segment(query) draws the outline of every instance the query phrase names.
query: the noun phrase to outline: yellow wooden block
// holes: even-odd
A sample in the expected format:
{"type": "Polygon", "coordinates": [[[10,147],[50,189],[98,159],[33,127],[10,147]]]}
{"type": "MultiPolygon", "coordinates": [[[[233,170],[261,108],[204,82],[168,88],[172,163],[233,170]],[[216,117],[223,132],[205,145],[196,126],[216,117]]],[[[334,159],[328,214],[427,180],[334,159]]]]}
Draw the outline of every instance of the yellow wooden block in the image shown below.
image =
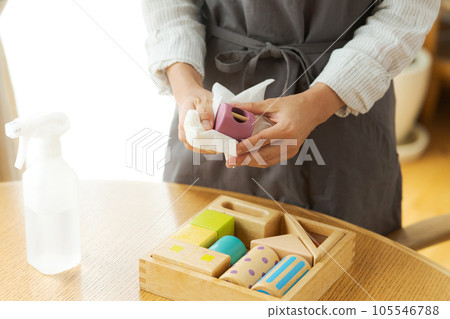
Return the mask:
{"type": "Polygon", "coordinates": [[[224,273],[230,266],[230,256],[225,254],[210,250],[206,248],[182,241],[171,237],[155,250],[152,254],[152,258],[180,266],[183,268],[193,270],[203,274],[215,277],[218,277],[224,273]]]}
{"type": "Polygon", "coordinates": [[[234,235],[234,217],[227,214],[221,213],[210,209],[206,209],[192,219],[190,223],[194,225],[206,228],[217,232],[217,240],[227,235],[234,235]]]}
{"type": "Polygon", "coordinates": [[[171,238],[163,243],[162,245],[155,249],[152,255],[153,258],[181,266],[182,260],[186,257],[190,255],[198,249],[196,245],[179,240],[171,238]]]}
{"type": "Polygon", "coordinates": [[[210,250],[202,247],[198,247],[198,249],[187,257],[183,259],[181,267],[196,271],[214,277],[218,277],[224,273],[230,266],[230,256],[225,254],[210,250]]]}
{"type": "Polygon", "coordinates": [[[188,224],[179,231],[179,232],[171,237],[195,245],[207,248],[211,246],[217,239],[217,233],[216,231],[194,225],[188,224]]]}

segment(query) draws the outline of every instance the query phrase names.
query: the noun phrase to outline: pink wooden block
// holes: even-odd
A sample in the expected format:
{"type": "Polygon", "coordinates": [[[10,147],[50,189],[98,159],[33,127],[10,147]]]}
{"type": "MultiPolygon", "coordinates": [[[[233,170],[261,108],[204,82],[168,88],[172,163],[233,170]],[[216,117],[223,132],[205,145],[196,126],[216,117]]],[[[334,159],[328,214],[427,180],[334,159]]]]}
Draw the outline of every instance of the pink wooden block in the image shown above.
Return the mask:
{"type": "Polygon", "coordinates": [[[250,137],[253,131],[255,118],[253,113],[237,108],[230,104],[226,103],[220,103],[216,116],[214,129],[224,134],[237,140],[241,140],[250,137]],[[238,120],[233,117],[232,112],[242,115],[248,118],[248,120],[244,122],[238,120]]]}

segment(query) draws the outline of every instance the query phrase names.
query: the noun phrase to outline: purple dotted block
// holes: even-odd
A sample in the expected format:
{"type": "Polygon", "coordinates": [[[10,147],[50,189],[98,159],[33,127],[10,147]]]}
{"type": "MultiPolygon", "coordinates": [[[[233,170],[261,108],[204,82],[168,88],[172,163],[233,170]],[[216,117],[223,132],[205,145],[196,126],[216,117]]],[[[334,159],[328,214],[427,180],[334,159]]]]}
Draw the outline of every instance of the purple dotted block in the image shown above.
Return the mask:
{"type": "Polygon", "coordinates": [[[275,251],[268,247],[264,247],[263,245],[258,245],[250,250],[247,255],[242,258],[219,278],[223,280],[228,280],[231,282],[246,288],[252,289],[258,281],[268,273],[273,266],[273,264],[279,261],[278,256],[275,251]]]}

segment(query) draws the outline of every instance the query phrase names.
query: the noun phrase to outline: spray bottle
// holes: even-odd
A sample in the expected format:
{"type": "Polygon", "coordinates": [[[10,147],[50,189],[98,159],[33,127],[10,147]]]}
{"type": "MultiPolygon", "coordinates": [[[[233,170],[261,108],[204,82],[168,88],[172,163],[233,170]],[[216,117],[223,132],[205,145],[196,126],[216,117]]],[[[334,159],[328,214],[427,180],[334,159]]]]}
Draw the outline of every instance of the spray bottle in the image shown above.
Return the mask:
{"type": "Polygon", "coordinates": [[[5,125],[6,135],[11,138],[19,138],[19,149],[15,165],[18,169],[22,168],[27,153],[27,149],[31,138],[39,139],[37,158],[23,174],[23,190],[25,213],[27,257],[29,264],[44,274],[55,274],[74,267],[80,263],[80,224],[78,198],[78,182],[77,175],[63,159],[61,153],[60,136],[70,128],[69,120],[64,113],[52,113],[46,115],[29,118],[19,118],[5,125]]]}

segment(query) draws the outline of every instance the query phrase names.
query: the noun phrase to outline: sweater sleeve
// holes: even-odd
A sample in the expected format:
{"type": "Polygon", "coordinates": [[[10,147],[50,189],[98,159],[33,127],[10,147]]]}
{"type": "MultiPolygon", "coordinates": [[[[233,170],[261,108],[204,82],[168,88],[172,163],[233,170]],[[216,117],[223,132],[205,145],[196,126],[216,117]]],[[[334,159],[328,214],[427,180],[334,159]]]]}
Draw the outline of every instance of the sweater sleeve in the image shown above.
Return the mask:
{"type": "Polygon", "coordinates": [[[159,94],[171,94],[170,85],[166,75],[165,69],[172,64],[176,62],[183,62],[191,65],[204,77],[204,61],[206,52],[205,37],[205,27],[200,21],[200,11],[204,0],[142,0],[143,13],[148,32],[148,36],[146,40],[146,47],[148,54],[148,68],[151,76],[160,89],[159,94]]]}
{"type": "Polygon", "coordinates": [[[319,82],[326,84],[337,93],[346,105],[335,114],[344,117],[350,114],[358,115],[368,112],[377,100],[383,97],[390,85],[392,79],[411,63],[420,49],[438,14],[441,0],[384,0],[375,7],[373,13],[367,20],[366,24],[356,30],[353,39],[346,44],[343,48],[333,51],[329,61],[312,85],[319,82]]]}

